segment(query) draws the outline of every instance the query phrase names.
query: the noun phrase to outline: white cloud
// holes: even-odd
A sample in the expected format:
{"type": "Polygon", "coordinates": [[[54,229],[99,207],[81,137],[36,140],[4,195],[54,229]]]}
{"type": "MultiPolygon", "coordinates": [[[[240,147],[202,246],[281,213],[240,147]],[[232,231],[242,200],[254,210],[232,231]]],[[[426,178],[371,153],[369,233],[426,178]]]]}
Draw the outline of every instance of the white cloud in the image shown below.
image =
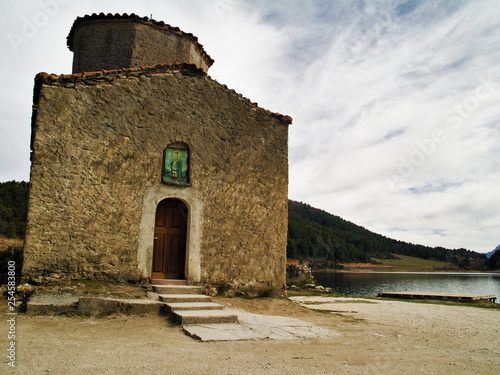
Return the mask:
{"type": "Polygon", "coordinates": [[[483,232],[490,237],[485,241],[470,233],[467,227],[489,225],[481,213],[485,210],[500,212],[500,203],[491,196],[487,177],[498,171],[498,165],[491,161],[498,152],[499,108],[494,106],[500,96],[491,87],[485,88],[482,80],[498,67],[498,49],[494,46],[499,42],[498,6],[485,8],[472,3],[451,14],[430,21],[414,19],[411,23],[393,16],[388,27],[373,28],[372,35],[356,27],[348,27],[345,32],[335,35],[326,54],[307,67],[300,91],[307,92],[306,100],[297,95],[295,106],[306,117],[298,119],[308,123],[297,129],[297,120],[291,129],[291,197],[321,207],[385,234],[413,242],[454,247],[469,246],[474,249],[485,251],[495,246],[495,233],[483,232]],[[459,184],[470,181],[455,192],[449,190],[408,195],[408,189],[421,186],[459,184]],[[458,221],[449,217],[457,214],[449,200],[471,200],[471,195],[484,204],[463,206],[458,221]],[[396,186],[381,182],[387,174],[396,175],[396,186]],[[451,109],[454,121],[444,122],[443,114],[451,109]],[[307,159],[294,159],[299,150],[307,150],[307,159]],[[404,231],[392,231],[396,224],[404,231]],[[482,248],[472,246],[480,241],[482,248]],[[440,228],[440,234],[434,234],[436,228],[440,228]],[[320,121],[314,118],[319,115],[323,116],[320,121]],[[359,39],[359,44],[348,44],[359,39]]]}

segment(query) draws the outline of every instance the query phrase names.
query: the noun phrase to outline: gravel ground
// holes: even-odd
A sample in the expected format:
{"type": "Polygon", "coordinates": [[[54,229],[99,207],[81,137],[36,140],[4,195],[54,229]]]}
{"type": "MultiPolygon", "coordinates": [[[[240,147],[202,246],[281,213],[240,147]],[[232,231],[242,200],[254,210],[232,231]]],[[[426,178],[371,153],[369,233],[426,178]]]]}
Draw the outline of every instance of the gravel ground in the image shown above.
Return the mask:
{"type": "Polygon", "coordinates": [[[4,350],[4,359],[0,373],[5,374],[252,374],[494,374],[500,373],[500,326],[498,322],[500,310],[462,306],[345,298],[319,299],[309,297],[295,302],[283,299],[268,299],[214,298],[216,302],[253,313],[293,317],[339,333],[329,338],[224,342],[200,342],[186,336],[180,327],[159,316],[112,316],[101,318],[92,317],[34,316],[18,315],[16,323],[16,369],[11,369],[5,355],[9,346],[6,307],[1,314],[0,333],[4,350]]]}

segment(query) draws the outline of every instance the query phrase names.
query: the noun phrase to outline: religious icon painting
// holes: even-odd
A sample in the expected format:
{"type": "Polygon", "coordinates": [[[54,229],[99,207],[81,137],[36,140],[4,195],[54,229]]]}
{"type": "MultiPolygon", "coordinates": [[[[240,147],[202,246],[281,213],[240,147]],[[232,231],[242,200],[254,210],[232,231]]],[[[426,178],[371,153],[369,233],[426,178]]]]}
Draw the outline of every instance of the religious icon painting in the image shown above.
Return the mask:
{"type": "Polygon", "coordinates": [[[164,156],[163,171],[162,182],[166,183],[179,184],[189,184],[188,173],[188,152],[187,148],[182,148],[169,146],[164,149],[164,156]]]}

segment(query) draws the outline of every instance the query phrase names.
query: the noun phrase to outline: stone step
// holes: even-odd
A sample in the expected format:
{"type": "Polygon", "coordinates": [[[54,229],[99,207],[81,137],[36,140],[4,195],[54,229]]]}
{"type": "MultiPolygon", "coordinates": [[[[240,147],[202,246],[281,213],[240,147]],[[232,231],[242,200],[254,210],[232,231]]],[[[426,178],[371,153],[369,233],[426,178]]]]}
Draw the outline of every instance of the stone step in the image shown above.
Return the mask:
{"type": "Polygon", "coordinates": [[[151,285],[152,288],[156,293],[161,294],[199,294],[203,293],[201,288],[197,286],[177,285],[151,285]]]}
{"type": "Polygon", "coordinates": [[[173,314],[175,319],[180,323],[184,325],[195,324],[211,324],[230,323],[234,323],[238,321],[238,316],[225,311],[217,310],[191,310],[187,311],[184,310],[180,311],[174,311],[173,314]]]}
{"type": "Polygon", "coordinates": [[[212,302],[212,301],[211,297],[205,295],[197,294],[160,294],[158,296],[160,300],[166,303],[176,303],[180,302],[184,303],[195,302],[212,302]]]}
{"type": "Polygon", "coordinates": [[[152,279],[151,282],[151,284],[156,285],[188,285],[188,280],[182,279],[152,279]]]}
{"type": "Polygon", "coordinates": [[[223,306],[219,304],[211,302],[175,302],[173,303],[167,303],[167,307],[172,311],[191,310],[223,310],[223,306]]]}

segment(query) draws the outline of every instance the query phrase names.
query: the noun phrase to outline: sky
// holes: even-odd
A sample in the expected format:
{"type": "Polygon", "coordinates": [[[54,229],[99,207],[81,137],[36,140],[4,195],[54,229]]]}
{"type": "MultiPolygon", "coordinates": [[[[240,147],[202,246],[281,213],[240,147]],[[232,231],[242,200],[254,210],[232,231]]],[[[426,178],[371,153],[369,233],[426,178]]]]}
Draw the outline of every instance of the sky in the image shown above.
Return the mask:
{"type": "Polygon", "coordinates": [[[0,181],[29,180],[30,126],[34,76],[39,72],[69,74],[72,68],[72,52],[66,47],[66,38],[76,17],[94,13],[133,13],[167,23],[195,35],[215,62],[208,72],[211,77],[269,110],[291,116],[294,120],[289,129],[289,198],[319,208],[388,237],[417,244],[468,249],[485,253],[500,245],[500,0],[445,1],[367,0],[153,0],[147,1],[118,0],[2,0],[0,4],[2,19],[0,26],[0,181]]]}

